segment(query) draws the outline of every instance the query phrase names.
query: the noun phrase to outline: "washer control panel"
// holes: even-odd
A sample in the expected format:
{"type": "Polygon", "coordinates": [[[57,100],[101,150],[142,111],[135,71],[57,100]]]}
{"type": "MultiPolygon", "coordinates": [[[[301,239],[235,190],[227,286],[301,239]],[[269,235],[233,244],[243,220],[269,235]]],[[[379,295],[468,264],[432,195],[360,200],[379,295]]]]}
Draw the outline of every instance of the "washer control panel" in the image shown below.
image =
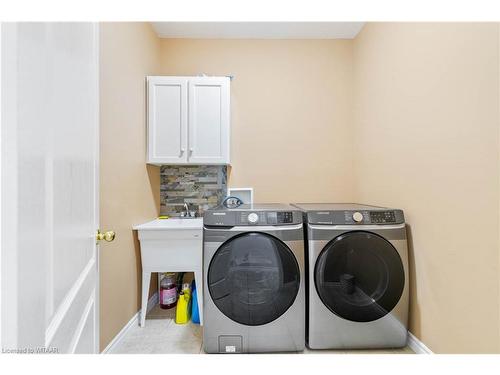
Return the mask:
{"type": "Polygon", "coordinates": [[[203,218],[204,225],[213,226],[223,226],[227,227],[236,226],[276,226],[302,224],[303,222],[303,213],[299,210],[293,210],[293,207],[291,210],[283,209],[285,210],[252,209],[213,209],[205,211],[203,218]]]}
{"type": "Polygon", "coordinates": [[[245,224],[256,225],[273,225],[290,224],[294,223],[294,216],[292,211],[285,211],[281,212],[269,211],[256,212],[252,211],[250,212],[244,211],[238,213],[239,225],[245,224]]]}
{"type": "Polygon", "coordinates": [[[236,225],[275,225],[294,224],[299,219],[295,216],[300,216],[300,212],[296,212],[294,217],[294,211],[241,211],[236,214],[236,225]]]}

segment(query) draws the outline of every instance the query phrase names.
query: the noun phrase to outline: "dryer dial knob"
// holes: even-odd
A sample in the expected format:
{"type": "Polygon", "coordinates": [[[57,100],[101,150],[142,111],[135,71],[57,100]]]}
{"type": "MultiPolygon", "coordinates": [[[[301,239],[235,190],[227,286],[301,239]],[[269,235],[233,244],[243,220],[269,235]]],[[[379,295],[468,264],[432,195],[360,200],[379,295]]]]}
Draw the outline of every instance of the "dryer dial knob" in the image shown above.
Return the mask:
{"type": "Polygon", "coordinates": [[[359,212],[355,212],[352,216],[353,220],[356,222],[361,222],[363,220],[363,216],[362,213],[359,212]]]}
{"type": "Polygon", "coordinates": [[[258,216],[256,213],[250,213],[247,218],[248,222],[253,224],[258,222],[259,217],[258,216]]]}

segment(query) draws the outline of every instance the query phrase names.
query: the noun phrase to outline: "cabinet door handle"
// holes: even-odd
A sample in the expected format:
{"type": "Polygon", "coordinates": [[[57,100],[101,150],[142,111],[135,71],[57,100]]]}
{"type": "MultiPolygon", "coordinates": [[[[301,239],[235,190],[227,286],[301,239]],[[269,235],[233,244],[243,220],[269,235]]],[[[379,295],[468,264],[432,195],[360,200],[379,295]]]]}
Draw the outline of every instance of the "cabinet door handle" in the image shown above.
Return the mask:
{"type": "Polygon", "coordinates": [[[180,150],[180,155],[182,156],[185,151],[184,147],[183,149],[182,147],[180,150]]]}
{"type": "Polygon", "coordinates": [[[192,154],[194,150],[193,148],[190,148],[189,151],[191,155],[192,155],[192,154]]]}

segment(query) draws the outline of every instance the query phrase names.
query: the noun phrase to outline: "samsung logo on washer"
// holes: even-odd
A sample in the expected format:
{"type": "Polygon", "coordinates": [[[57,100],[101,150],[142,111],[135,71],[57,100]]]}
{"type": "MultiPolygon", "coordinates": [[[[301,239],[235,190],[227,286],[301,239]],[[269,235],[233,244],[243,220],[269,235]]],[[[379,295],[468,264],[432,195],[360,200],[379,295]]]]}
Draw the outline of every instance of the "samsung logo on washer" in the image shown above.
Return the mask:
{"type": "Polygon", "coordinates": [[[213,217],[213,220],[210,220],[210,224],[213,225],[227,225],[226,220],[227,222],[226,216],[226,212],[209,212],[205,213],[205,216],[209,216],[213,217]]]}

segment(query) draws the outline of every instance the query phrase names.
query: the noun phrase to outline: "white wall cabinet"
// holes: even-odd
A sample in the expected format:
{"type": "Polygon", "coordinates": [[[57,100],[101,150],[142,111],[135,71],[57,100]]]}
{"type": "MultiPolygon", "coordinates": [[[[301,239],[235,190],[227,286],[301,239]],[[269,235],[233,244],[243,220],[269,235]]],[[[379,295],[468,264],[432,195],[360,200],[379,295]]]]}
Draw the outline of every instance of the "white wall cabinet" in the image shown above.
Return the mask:
{"type": "Polygon", "coordinates": [[[184,77],[162,76],[149,76],[147,80],[148,92],[148,141],[147,162],[151,164],[230,164],[230,79],[226,77],[184,77]]]}

